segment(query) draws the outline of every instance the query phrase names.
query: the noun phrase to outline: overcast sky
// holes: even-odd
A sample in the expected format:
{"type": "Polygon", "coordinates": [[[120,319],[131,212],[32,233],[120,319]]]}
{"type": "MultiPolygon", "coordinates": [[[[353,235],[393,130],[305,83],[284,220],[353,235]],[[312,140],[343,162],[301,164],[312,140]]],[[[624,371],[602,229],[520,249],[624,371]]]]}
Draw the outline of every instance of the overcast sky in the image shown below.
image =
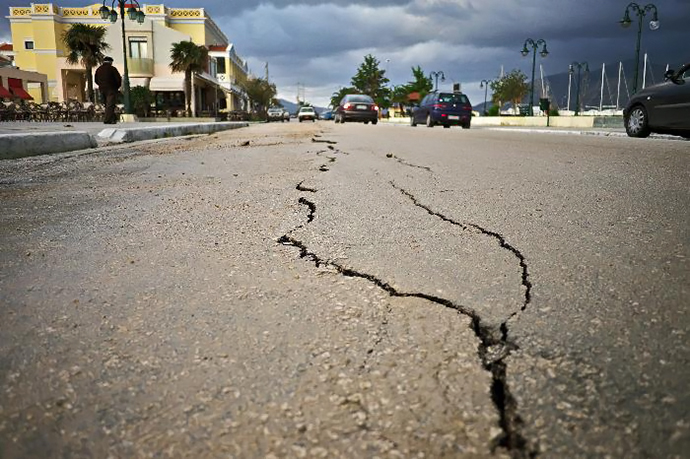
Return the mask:
{"type": "MultiPolygon", "coordinates": [[[[439,87],[450,89],[453,82],[459,82],[474,104],[483,102],[484,92],[479,86],[482,79],[497,78],[503,66],[506,72],[518,67],[530,78],[532,57],[522,57],[520,53],[526,38],[545,39],[550,53],[546,59],[537,56],[537,78],[541,63],[546,75],[565,72],[572,61],[587,61],[591,67],[600,67],[603,62],[611,63],[634,58],[637,32],[637,15],[632,14],[633,25],[625,30],[618,24],[629,2],[621,0],[344,0],[161,0],[168,7],[204,7],[257,76],[264,76],[265,62],[269,64],[269,79],[277,86],[279,97],[295,102],[299,83],[307,100],[318,106],[327,106],[331,94],[349,83],[366,54],[373,54],[380,62],[392,84],[403,84],[412,79],[411,67],[420,65],[425,72],[442,71],[447,79],[439,87]]],[[[647,52],[651,63],[675,66],[690,61],[690,0],[656,0],[661,28],[655,31],[649,29],[650,14],[643,18],[642,53],[647,52]]],[[[6,17],[10,6],[28,6],[29,1],[0,0],[0,9],[6,17]]],[[[9,21],[3,18],[0,27],[0,41],[9,41],[9,21]]],[[[86,6],[90,1],[71,0],[56,3],[60,6],[86,6]]],[[[616,79],[617,69],[610,68],[610,77],[616,79]]]]}

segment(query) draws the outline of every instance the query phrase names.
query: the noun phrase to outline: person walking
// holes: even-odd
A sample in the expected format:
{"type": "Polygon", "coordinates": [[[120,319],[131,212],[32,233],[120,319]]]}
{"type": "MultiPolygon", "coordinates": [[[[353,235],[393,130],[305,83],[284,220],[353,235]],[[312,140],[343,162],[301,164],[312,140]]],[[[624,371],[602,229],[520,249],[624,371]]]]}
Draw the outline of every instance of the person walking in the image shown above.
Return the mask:
{"type": "Polygon", "coordinates": [[[122,81],[120,73],[112,64],[114,59],[110,57],[105,57],[101,66],[95,71],[95,81],[105,100],[105,109],[104,124],[116,124],[115,107],[120,88],[122,81]]]}

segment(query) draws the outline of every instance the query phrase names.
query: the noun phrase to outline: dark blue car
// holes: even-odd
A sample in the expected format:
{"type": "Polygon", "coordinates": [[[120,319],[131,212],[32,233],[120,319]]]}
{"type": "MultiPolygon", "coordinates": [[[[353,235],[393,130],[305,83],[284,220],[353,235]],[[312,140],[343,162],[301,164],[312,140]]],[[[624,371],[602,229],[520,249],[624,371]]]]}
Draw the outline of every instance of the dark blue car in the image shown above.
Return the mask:
{"type": "Polygon", "coordinates": [[[468,98],[465,94],[458,92],[435,92],[430,93],[424,97],[418,107],[413,108],[410,118],[411,126],[415,126],[419,123],[424,124],[428,127],[432,127],[436,125],[441,125],[445,128],[452,126],[461,126],[465,129],[469,129],[471,125],[472,107],[468,98]]]}

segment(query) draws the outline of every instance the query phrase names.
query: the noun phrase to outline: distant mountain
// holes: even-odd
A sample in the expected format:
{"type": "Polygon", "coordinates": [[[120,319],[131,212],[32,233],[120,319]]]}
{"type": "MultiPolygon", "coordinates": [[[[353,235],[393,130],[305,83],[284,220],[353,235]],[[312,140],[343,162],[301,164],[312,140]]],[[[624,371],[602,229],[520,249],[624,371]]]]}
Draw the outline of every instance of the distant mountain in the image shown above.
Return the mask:
{"type": "MultiPolygon", "coordinates": [[[[632,92],[634,77],[635,60],[631,59],[622,62],[622,68],[619,93],[619,62],[606,63],[602,95],[602,65],[590,65],[589,72],[581,71],[580,85],[581,83],[580,95],[582,111],[588,108],[599,108],[600,102],[604,107],[614,108],[618,100],[618,108],[624,108],[632,92]]],[[[551,102],[551,106],[562,110],[567,108],[568,102],[569,72],[565,71],[560,73],[544,77],[543,84],[551,102]]],[[[648,63],[646,74],[646,86],[660,83],[664,81],[665,65],[652,65],[648,63]]],[[[574,111],[577,97],[577,69],[575,69],[570,84],[570,109],[574,111]]],[[[534,101],[537,106],[539,98],[543,96],[542,89],[542,83],[537,71],[535,78],[535,87],[534,101]]],[[[641,61],[639,73],[638,90],[642,88],[643,78],[643,65],[641,61]]],[[[484,108],[483,102],[474,106],[473,110],[482,112],[484,108]]],[[[529,103],[529,92],[523,100],[524,105],[529,103]]],[[[531,75],[528,75],[528,83],[531,83],[531,75]]],[[[491,102],[487,102],[487,108],[492,106],[491,102]]]]}
{"type": "MultiPolygon", "coordinates": [[[[278,101],[283,107],[287,111],[292,114],[297,113],[298,109],[298,104],[291,102],[288,101],[284,99],[278,99],[278,101]]],[[[315,111],[319,114],[329,109],[322,107],[314,106],[315,111]]]]}

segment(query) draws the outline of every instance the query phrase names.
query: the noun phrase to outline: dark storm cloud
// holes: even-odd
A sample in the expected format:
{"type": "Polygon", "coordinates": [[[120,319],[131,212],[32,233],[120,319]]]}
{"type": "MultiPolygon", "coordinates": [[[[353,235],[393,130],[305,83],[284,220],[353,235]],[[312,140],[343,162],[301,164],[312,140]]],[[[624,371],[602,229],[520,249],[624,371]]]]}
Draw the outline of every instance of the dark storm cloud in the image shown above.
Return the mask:
{"type": "MultiPolygon", "coordinates": [[[[564,72],[571,61],[588,61],[594,66],[634,58],[637,23],[625,30],[618,24],[629,2],[625,0],[392,0],[363,1],[285,0],[258,1],[254,0],[210,1],[171,0],[160,2],[172,7],[204,7],[256,73],[263,76],[265,62],[269,63],[270,76],[283,96],[293,98],[298,80],[321,103],[341,85],[347,85],[364,55],[370,53],[376,56],[393,84],[402,84],[411,78],[410,67],[420,65],[426,71],[443,70],[449,81],[463,82],[463,90],[478,92],[478,80],[496,76],[502,67],[507,71],[516,67],[528,74],[531,69],[531,58],[522,58],[520,51],[526,38],[546,38],[550,53],[547,59],[537,59],[547,74],[564,72]]],[[[654,63],[676,66],[690,59],[687,45],[690,41],[690,0],[655,0],[662,28],[650,32],[645,18],[642,49],[654,63]]],[[[29,2],[0,0],[0,7],[7,15],[9,6],[26,6],[29,2]]],[[[9,38],[9,23],[4,18],[0,30],[0,38],[9,38]]],[[[57,3],[61,6],[79,6],[91,2],[71,0],[57,3]]]]}

